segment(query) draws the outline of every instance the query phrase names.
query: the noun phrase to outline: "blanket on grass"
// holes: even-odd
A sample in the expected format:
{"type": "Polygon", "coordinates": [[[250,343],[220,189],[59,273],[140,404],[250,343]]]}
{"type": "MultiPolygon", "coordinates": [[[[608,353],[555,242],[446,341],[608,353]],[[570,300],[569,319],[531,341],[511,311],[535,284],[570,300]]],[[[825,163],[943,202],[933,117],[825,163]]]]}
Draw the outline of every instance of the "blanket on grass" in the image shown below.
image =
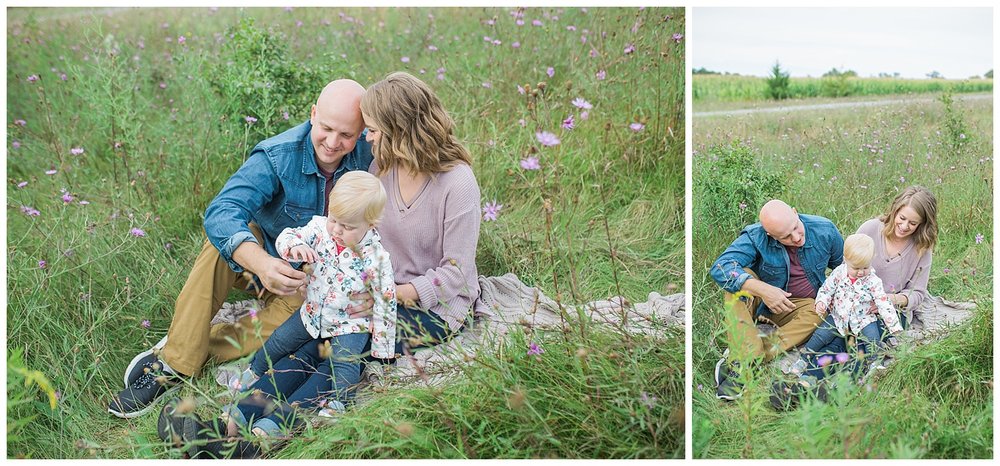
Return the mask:
{"type": "MultiPolygon", "coordinates": [[[[591,323],[604,324],[632,334],[662,335],[671,326],[683,326],[685,322],[684,293],[664,296],[656,292],[649,293],[645,302],[632,304],[619,297],[572,306],[557,302],[544,294],[539,289],[523,284],[514,273],[501,276],[479,278],[481,293],[474,305],[472,322],[464,326],[458,334],[443,344],[417,350],[411,355],[398,358],[388,375],[393,379],[405,382],[420,378],[431,385],[446,380],[482,348],[494,348],[501,343],[510,330],[519,326],[537,329],[560,329],[570,321],[578,323],[583,316],[589,317],[591,323]]],[[[258,305],[254,299],[235,303],[225,303],[211,323],[234,323],[258,305]]],[[[217,368],[216,379],[220,385],[227,386],[230,380],[241,373],[245,365],[228,364],[217,368]]]]}

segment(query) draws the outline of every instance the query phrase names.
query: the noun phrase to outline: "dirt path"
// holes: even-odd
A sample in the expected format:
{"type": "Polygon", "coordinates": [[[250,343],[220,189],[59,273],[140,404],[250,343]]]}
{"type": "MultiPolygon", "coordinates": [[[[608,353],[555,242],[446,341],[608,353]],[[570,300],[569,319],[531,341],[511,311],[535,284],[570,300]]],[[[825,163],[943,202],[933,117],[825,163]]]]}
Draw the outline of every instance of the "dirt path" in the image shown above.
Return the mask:
{"type": "MultiPolygon", "coordinates": [[[[815,110],[835,109],[859,107],[870,107],[903,104],[926,103],[936,101],[936,98],[926,97],[922,98],[896,99],[819,104],[760,108],[724,110],[701,112],[694,111],[694,117],[736,116],[760,113],[776,113],[815,110]]],[[[970,101],[993,99],[993,94],[972,94],[968,95],[955,95],[955,100],[970,101]]]]}

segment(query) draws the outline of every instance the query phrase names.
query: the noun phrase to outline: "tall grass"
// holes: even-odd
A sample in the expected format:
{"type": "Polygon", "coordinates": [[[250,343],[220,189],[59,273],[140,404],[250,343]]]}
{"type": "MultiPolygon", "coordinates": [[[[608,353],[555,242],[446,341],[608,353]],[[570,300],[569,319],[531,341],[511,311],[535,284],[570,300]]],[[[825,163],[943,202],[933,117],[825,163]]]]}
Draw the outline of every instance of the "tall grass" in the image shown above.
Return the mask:
{"type": "MultiPolygon", "coordinates": [[[[885,375],[863,388],[842,383],[829,404],[809,403],[790,413],[775,413],[768,404],[769,382],[780,375],[770,368],[755,371],[755,381],[742,399],[729,405],[716,399],[712,371],[725,346],[722,292],[707,273],[712,262],[737,235],[738,230],[722,231],[704,220],[721,214],[704,210],[712,203],[695,195],[693,209],[693,444],[695,458],[991,458],[993,454],[993,350],[992,187],[992,102],[956,102],[947,97],[932,102],[863,109],[750,115],[695,120],[694,173],[713,165],[718,149],[738,140],[757,153],[762,170],[782,176],[786,188],[779,196],[802,212],[824,216],[832,220],[846,237],[866,220],[881,214],[899,190],[916,183],[932,189],[938,200],[939,243],[934,252],[929,292],[953,300],[977,302],[975,317],[942,340],[925,346],[903,348],[885,375]],[[947,126],[964,127],[964,132],[952,135],[947,126]]],[[[739,214],[738,199],[731,199],[730,213],[739,214]]],[[[759,211],[760,205],[749,205],[751,212],[759,211]]],[[[700,181],[696,178],[694,192],[698,194],[700,181]]]]}
{"type": "MultiPolygon", "coordinates": [[[[50,410],[38,385],[19,386],[9,399],[39,401],[8,404],[8,420],[25,420],[7,443],[11,458],[164,457],[176,454],[155,438],[155,414],[123,422],[105,413],[108,397],[120,390],[121,372],[133,355],[161,339],[170,324],[173,302],[204,239],[201,213],[258,139],[304,121],[323,81],[346,76],[368,85],[399,69],[423,78],[435,89],[458,124],[456,132],[472,153],[484,200],[504,204],[497,221],[483,223],[477,259],[481,275],[515,274],[565,303],[581,303],[620,294],[632,302],[644,301],[649,291],[672,292],[683,282],[683,39],[683,8],[617,9],[305,9],[8,10],[8,135],[8,354],[20,357],[11,366],[38,371],[50,381],[59,403],[50,410]],[[273,85],[290,72],[282,64],[298,64],[327,74],[298,73],[291,83],[320,80],[316,86],[273,85]],[[259,50],[271,58],[257,62],[241,57],[233,44],[257,37],[259,50]],[[542,130],[557,134],[561,144],[543,148],[534,136],[542,130]],[[541,170],[522,170],[520,160],[537,156],[541,170]],[[571,102],[578,97],[592,104],[586,115],[571,102]],[[254,18],[252,30],[235,29],[244,18],[254,18]],[[560,126],[572,114],[573,129],[560,126]]],[[[680,335],[631,340],[596,327],[588,334],[554,340],[542,359],[498,357],[465,369],[467,379],[437,390],[402,390],[378,395],[372,407],[350,415],[330,434],[314,431],[275,455],[290,457],[331,456],[677,457],[684,448],[676,411],[683,397],[680,335]],[[428,437],[374,438],[364,445],[316,444],[351,426],[405,419],[428,437]],[[532,411],[509,413],[503,396],[512,380],[522,385],[532,411]],[[445,447],[446,438],[439,425],[455,425],[472,449],[445,447]],[[582,379],[572,356],[578,348],[590,348],[592,372],[582,379]],[[416,421],[413,406],[426,406],[428,396],[451,412],[426,409],[416,421]],[[480,382],[480,396],[469,397],[473,379],[480,382]],[[638,430],[622,438],[620,428],[638,430]]],[[[219,391],[203,376],[181,392],[215,403],[219,391]]],[[[527,349],[519,339],[506,354],[523,354],[527,349]]]]}
{"type": "MultiPolygon", "coordinates": [[[[941,79],[861,78],[852,77],[838,78],[793,78],[789,81],[788,90],[789,98],[833,97],[939,93],[945,91],[957,93],[992,92],[992,79],[945,80],[941,79]]],[[[694,75],[692,83],[692,99],[697,102],[708,102],[761,101],[770,99],[767,78],[747,76],[694,75]]]]}

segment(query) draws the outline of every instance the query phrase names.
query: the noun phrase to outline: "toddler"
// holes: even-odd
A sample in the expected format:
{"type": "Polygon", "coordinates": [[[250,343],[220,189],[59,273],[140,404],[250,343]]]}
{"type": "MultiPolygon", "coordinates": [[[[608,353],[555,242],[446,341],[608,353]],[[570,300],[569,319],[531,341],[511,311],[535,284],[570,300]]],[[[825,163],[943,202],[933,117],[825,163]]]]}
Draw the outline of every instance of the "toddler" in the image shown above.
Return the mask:
{"type": "MultiPolygon", "coordinates": [[[[388,253],[384,250],[375,227],[382,214],[386,199],[385,190],[377,177],[364,171],[352,171],[343,175],[336,183],[330,195],[328,217],[316,216],[302,228],[285,228],[276,240],[276,248],[281,257],[290,261],[300,261],[315,265],[307,286],[307,297],[301,308],[273,332],[253,358],[249,367],[234,384],[235,389],[247,389],[267,371],[270,364],[294,352],[309,341],[355,334],[371,333],[371,355],[382,359],[395,357],[396,319],[395,285],[388,253]],[[347,311],[351,294],[368,291],[375,301],[372,317],[351,318],[347,311]]],[[[359,366],[362,354],[349,361],[359,366]]]]}

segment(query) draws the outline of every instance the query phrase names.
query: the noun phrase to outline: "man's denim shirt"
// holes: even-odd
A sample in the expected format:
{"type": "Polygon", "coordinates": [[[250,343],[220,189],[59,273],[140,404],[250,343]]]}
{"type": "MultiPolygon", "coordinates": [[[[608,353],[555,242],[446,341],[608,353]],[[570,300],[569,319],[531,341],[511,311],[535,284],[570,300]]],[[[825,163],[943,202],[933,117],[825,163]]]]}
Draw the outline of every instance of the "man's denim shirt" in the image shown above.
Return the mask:
{"type": "MultiPolygon", "coordinates": [[[[750,268],[764,282],[787,291],[790,264],[789,257],[784,245],[767,235],[760,222],[744,228],[737,239],[724,251],[711,267],[710,273],[713,279],[725,290],[731,293],[739,292],[747,279],[752,278],[743,268],[750,268]]],[[[805,243],[798,251],[799,260],[811,285],[818,291],[825,279],[827,268],[834,269],[843,262],[843,239],[839,231],[831,221],[823,217],[799,214],[805,230],[805,243]]],[[[770,312],[762,302],[755,313],[770,312]]]]}
{"type": "MultiPolygon", "coordinates": [[[[278,257],[275,245],[276,238],[285,227],[302,227],[315,215],[325,215],[325,179],[317,167],[314,148],[310,136],[311,122],[306,122],[257,144],[244,164],[226,183],[220,192],[209,205],[205,213],[204,227],[209,240],[235,272],[242,272],[243,268],[233,260],[232,254],[243,241],[258,242],[247,225],[252,221],[261,228],[265,243],[262,247],[273,256],[278,257]]],[[[373,159],[370,145],[365,139],[366,133],[362,132],[353,151],[345,155],[334,175],[334,181],[348,171],[368,169],[373,159]]]]}

